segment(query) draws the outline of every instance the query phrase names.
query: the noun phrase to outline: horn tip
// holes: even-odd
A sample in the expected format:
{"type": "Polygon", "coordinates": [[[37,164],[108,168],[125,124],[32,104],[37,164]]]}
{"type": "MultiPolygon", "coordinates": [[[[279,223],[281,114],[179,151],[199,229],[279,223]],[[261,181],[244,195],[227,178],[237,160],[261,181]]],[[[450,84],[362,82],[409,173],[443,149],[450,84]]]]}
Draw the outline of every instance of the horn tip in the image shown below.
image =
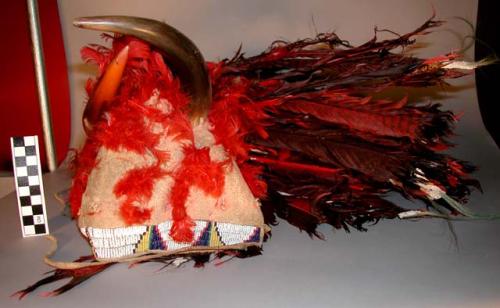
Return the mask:
{"type": "Polygon", "coordinates": [[[92,29],[96,27],[98,27],[110,21],[113,17],[114,16],[95,16],[91,17],[79,17],[74,19],[73,21],[73,25],[80,28],[92,29]]]}
{"type": "Polygon", "coordinates": [[[88,23],[88,18],[84,17],[78,17],[80,18],[76,18],[73,20],[73,24],[74,26],[82,28],[83,27],[88,23]]]}

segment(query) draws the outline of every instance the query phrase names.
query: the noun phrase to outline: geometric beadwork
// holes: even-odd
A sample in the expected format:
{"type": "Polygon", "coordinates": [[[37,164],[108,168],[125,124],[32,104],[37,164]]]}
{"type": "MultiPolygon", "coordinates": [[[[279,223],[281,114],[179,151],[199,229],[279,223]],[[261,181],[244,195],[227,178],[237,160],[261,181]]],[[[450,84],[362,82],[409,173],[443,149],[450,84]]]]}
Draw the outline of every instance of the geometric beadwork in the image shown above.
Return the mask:
{"type": "Polygon", "coordinates": [[[39,155],[38,140],[37,136],[26,136],[22,137],[12,137],[11,142],[16,188],[21,226],[23,237],[44,235],[49,233],[43,190],[39,155]]]}
{"type": "Polygon", "coordinates": [[[99,228],[89,227],[81,228],[82,234],[87,237],[93,249],[95,256],[99,259],[117,259],[154,251],[167,251],[171,252],[188,247],[195,248],[201,248],[222,249],[226,246],[242,244],[253,245],[258,245],[262,244],[263,238],[263,230],[259,227],[209,221],[196,220],[193,229],[194,236],[192,242],[188,243],[182,243],[174,241],[169,234],[172,227],[172,221],[166,221],[157,225],[141,226],[135,226],[115,228],[99,228]]]}

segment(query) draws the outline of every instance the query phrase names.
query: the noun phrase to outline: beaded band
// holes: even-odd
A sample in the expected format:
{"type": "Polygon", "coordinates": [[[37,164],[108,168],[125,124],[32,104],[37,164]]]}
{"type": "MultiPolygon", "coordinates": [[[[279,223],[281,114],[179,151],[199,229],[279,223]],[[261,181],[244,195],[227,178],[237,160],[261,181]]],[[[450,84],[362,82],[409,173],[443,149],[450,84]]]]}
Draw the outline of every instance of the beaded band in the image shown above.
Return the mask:
{"type": "Polygon", "coordinates": [[[165,251],[173,251],[187,247],[208,248],[212,248],[216,249],[239,244],[250,244],[261,245],[263,238],[262,228],[254,226],[249,226],[226,223],[206,221],[199,220],[193,229],[194,233],[194,237],[192,243],[182,243],[176,242],[170,237],[169,233],[172,226],[172,221],[167,221],[157,225],[145,226],[136,226],[117,228],[97,228],[89,227],[81,228],[82,234],[87,237],[93,249],[95,256],[99,259],[114,259],[132,256],[138,254],[150,251],[160,250],[165,251]]]}

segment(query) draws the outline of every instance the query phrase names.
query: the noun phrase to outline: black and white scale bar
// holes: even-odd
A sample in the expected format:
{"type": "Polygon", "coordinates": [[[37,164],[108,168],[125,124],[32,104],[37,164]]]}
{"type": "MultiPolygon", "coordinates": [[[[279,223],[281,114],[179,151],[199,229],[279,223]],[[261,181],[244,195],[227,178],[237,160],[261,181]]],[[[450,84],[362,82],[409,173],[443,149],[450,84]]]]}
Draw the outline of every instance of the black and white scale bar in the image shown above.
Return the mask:
{"type": "Polygon", "coordinates": [[[23,237],[45,235],[49,233],[45,203],[38,142],[37,136],[25,136],[23,137],[11,137],[11,144],[15,178],[20,220],[23,237]]]}

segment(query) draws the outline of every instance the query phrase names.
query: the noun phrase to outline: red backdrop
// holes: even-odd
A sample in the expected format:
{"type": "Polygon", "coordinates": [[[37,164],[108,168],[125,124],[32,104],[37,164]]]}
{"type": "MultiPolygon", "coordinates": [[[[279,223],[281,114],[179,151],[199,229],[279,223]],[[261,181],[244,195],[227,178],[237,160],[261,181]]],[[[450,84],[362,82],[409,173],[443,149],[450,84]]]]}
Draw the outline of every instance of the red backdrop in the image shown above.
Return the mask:
{"type": "MultiPolygon", "coordinates": [[[[0,119],[0,167],[3,171],[12,169],[10,143],[10,136],[33,135],[38,135],[39,139],[42,164],[46,170],[45,146],[43,140],[41,118],[39,109],[32,52],[26,1],[3,1],[0,5],[0,37],[2,41],[0,49],[0,104],[1,108],[0,119]]],[[[45,62],[48,81],[48,91],[52,115],[57,157],[60,163],[65,157],[68,149],[70,138],[70,103],[66,61],[57,4],[57,0],[44,0],[39,2],[39,12],[43,41],[45,62]]]]}

